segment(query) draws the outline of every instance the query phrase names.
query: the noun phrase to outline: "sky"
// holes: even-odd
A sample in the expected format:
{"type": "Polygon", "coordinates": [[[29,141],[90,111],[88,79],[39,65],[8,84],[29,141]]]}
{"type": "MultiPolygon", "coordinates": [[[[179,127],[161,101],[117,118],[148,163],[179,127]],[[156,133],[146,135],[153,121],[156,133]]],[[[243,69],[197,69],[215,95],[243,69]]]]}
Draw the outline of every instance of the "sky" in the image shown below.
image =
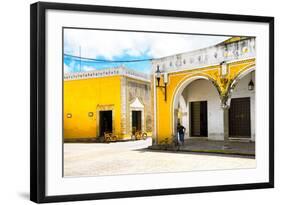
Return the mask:
{"type": "Polygon", "coordinates": [[[149,60],[147,61],[129,63],[101,62],[70,57],[73,56],[80,56],[84,58],[99,59],[109,61],[121,61],[158,58],[207,47],[217,44],[229,38],[230,37],[219,36],[197,35],[177,34],[155,33],[139,32],[117,31],[98,30],[78,29],[64,29],[64,55],[64,68],[64,73],[75,72],[97,70],[123,65],[134,70],[146,73],[150,73],[151,68],[151,64],[149,60]]]}

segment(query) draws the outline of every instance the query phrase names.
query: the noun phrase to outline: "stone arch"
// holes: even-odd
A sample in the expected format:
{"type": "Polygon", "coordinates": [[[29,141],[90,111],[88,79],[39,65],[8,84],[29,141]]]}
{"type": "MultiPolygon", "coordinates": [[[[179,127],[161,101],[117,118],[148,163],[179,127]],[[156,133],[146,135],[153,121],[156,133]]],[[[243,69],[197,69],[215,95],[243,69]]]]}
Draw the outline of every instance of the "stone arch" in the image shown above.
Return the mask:
{"type": "Polygon", "coordinates": [[[218,92],[218,96],[219,96],[221,91],[218,85],[214,79],[207,75],[203,74],[198,75],[198,74],[196,75],[189,76],[180,81],[176,87],[176,88],[172,98],[171,108],[172,120],[171,119],[172,126],[171,124],[172,129],[172,133],[174,136],[176,132],[177,116],[177,107],[180,102],[183,90],[190,84],[196,80],[203,79],[208,81],[212,83],[218,92]]]}

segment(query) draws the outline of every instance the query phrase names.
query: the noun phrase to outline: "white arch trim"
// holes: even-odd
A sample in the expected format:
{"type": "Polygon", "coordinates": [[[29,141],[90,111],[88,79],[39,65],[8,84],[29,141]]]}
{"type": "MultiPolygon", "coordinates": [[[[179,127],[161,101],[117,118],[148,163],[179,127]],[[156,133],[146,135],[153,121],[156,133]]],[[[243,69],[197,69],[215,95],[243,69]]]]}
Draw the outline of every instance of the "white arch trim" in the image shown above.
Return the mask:
{"type": "Polygon", "coordinates": [[[188,111],[186,102],[183,96],[184,95],[181,95],[179,101],[179,108],[180,108],[182,113],[181,124],[185,127],[186,127],[188,123],[187,114],[188,111]]]}
{"type": "Polygon", "coordinates": [[[180,108],[184,109],[182,110],[185,111],[186,111],[187,107],[186,102],[183,96],[181,95],[179,98],[179,104],[180,108]]]}

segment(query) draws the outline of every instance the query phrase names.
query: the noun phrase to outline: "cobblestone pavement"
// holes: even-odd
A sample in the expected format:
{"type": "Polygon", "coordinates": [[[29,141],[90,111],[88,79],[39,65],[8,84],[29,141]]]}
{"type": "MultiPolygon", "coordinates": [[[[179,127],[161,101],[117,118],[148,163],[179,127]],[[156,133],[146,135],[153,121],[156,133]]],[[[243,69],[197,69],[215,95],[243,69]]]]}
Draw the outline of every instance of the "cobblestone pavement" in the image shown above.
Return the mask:
{"type": "Polygon", "coordinates": [[[255,158],[251,157],[228,155],[192,153],[179,152],[159,151],[145,149],[152,144],[150,138],[146,140],[122,142],[120,142],[106,144],[100,143],[64,143],[64,176],[96,176],[109,175],[132,174],[157,173],[164,172],[179,172],[186,171],[207,170],[232,169],[255,168],[256,164],[255,158]]]}

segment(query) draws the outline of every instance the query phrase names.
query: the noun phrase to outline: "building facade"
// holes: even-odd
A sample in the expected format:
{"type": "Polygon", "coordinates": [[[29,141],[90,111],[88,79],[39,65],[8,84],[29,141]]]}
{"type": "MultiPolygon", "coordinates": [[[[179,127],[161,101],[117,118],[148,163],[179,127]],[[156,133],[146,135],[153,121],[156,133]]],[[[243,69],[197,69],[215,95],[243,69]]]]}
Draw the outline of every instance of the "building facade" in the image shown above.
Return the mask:
{"type": "Polygon", "coordinates": [[[235,139],[251,141],[255,141],[255,64],[256,60],[255,43],[255,37],[234,37],[217,45],[206,48],[153,60],[152,65],[152,69],[155,74],[152,83],[152,97],[154,106],[153,111],[154,135],[158,144],[171,143],[177,134],[177,124],[180,123],[186,128],[185,139],[194,138],[203,138],[211,140],[224,140],[235,139]]]}
{"type": "Polygon", "coordinates": [[[100,137],[104,135],[104,132],[110,132],[117,136],[118,140],[131,139],[132,131],[141,131],[151,135],[152,131],[151,94],[150,76],[149,75],[134,71],[121,66],[121,67],[85,72],[65,74],[64,79],[64,141],[95,141],[100,137]]]}
{"type": "Polygon", "coordinates": [[[142,131],[153,137],[154,143],[159,144],[172,143],[177,135],[177,123],[181,124],[186,128],[185,135],[185,140],[193,138],[226,141],[232,139],[250,141],[255,141],[255,74],[256,64],[255,37],[234,37],[214,46],[152,60],[152,76],[123,67],[111,68],[86,72],[64,74],[64,141],[94,141],[108,131],[118,136],[119,140],[131,139],[133,131],[142,131]]]}

